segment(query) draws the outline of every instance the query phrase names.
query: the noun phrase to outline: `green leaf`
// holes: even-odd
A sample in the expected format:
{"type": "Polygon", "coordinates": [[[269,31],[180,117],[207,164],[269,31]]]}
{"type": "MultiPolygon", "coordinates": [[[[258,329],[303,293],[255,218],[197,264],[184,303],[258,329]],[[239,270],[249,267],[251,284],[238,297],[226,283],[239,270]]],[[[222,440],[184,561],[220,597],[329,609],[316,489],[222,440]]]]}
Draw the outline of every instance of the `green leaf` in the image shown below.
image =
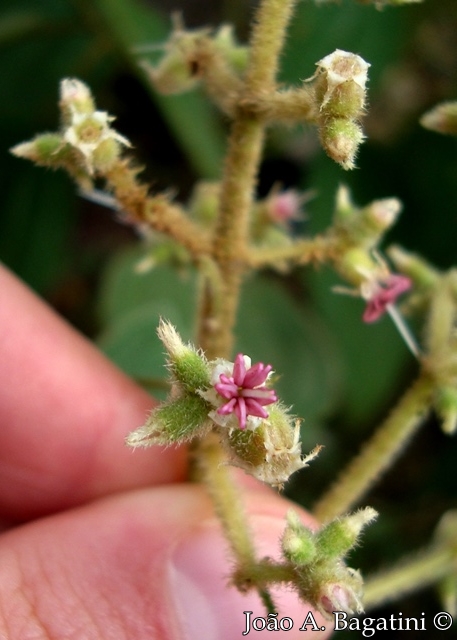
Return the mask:
{"type": "Polygon", "coordinates": [[[99,315],[103,328],[97,343],[107,355],[127,373],[137,378],[163,378],[166,374],[164,348],[156,332],[161,316],[175,325],[184,340],[189,340],[192,334],[195,302],[195,284],[192,272],[180,276],[173,268],[162,265],[144,274],[135,273],[135,266],[142,256],[142,247],[136,247],[120,252],[110,261],[101,280],[99,306],[99,315]]]}
{"type": "Polygon", "coordinates": [[[72,232],[75,225],[75,210],[72,186],[65,176],[37,169],[31,165],[23,163],[21,169],[13,173],[8,182],[8,189],[3,195],[2,214],[0,221],[0,255],[3,261],[35,289],[42,293],[49,291],[64,275],[70,264],[71,254],[69,247],[72,232]]]}

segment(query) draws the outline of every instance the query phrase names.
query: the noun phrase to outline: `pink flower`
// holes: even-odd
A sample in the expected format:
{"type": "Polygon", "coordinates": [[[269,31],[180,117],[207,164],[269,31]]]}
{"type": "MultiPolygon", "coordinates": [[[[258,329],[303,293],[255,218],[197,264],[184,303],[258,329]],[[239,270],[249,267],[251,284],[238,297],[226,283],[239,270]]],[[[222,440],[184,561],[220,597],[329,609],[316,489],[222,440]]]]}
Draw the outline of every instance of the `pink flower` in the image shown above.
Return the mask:
{"type": "Polygon", "coordinates": [[[399,296],[410,288],[412,284],[411,280],[406,276],[395,274],[390,274],[385,279],[377,281],[370,285],[370,291],[363,296],[368,300],[363,316],[363,321],[367,323],[371,323],[379,319],[384,313],[389,305],[394,303],[399,296]]]}
{"type": "Polygon", "coordinates": [[[217,393],[229,401],[217,409],[217,413],[221,415],[235,414],[238,420],[240,429],[245,429],[247,416],[251,415],[262,418],[267,418],[268,414],[263,407],[278,401],[275,391],[263,385],[272,369],[271,365],[266,365],[258,363],[246,370],[244,357],[241,353],[236,356],[232,375],[219,374],[220,382],[214,385],[217,393]]]}

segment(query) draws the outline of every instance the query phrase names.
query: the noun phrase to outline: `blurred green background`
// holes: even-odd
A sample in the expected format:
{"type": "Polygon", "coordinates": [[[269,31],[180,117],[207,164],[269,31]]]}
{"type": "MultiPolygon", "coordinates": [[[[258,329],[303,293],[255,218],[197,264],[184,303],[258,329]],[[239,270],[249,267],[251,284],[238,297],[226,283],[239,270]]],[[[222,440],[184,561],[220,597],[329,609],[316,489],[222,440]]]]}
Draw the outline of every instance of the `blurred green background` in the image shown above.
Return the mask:
{"type": "MultiPolygon", "coordinates": [[[[158,316],[168,316],[188,339],[192,332],[194,274],[178,273],[164,265],[140,277],[132,271],[143,250],[132,230],[118,222],[111,211],[81,199],[66,176],[37,168],[8,154],[8,148],[40,132],[57,128],[58,83],[62,77],[79,77],[91,86],[99,108],[117,115],[116,128],[133,142],[136,156],[146,167],[144,175],[158,189],[172,189],[179,201],[186,199],[196,178],[217,179],[221,170],[227,124],[199,91],[180,97],[157,97],[135,61],[134,46],[163,42],[170,28],[169,13],[180,10],[188,27],[234,22],[238,38],[245,41],[254,4],[240,0],[203,1],[77,0],[3,0],[0,12],[0,258],[129,373],[140,378],[162,376],[162,350],[154,334],[158,316]]],[[[275,182],[318,193],[308,206],[302,232],[316,232],[328,224],[338,183],[349,184],[356,202],[364,204],[375,198],[398,196],[405,206],[400,221],[387,238],[421,254],[444,269],[457,262],[457,149],[455,140],[420,129],[417,117],[440,100],[457,99],[457,2],[441,0],[381,11],[349,1],[318,7],[306,0],[300,1],[283,57],[282,80],[293,84],[313,75],[316,62],[337,48],[354,51],[370,62],[369,113],[364,123],[368,139],[358,156],[358,169],[347,174],[324,155],[311,128],[271,129],[259,181],[259,194],[264,196],[275,182]]],[[[279,385],[285,400],[304,419],[303,440],[306,451],[318,443],[326,445],[317,462],[294,479],[288,492],[308,508],[412,380],[416,365],[387,318],[372,327],[361,324],[362,301],[332,294],[331,287],[340,281],[329,269],[299,270],[283,280],[270,273],[251,279],[245,287],[236,346],[256,358],[271,362],[282,377],[279,385]]],[[[378,523],[367,532],[366,543],[351,563],[367,572],[427,542],[440,515],[457,504],[456,440],[442,435],[433,416],[387,477],[370,494],[366,501],[382,512],[378,523]]],[[[391,609],[413,617],[440,609],[431,592],[408,599],[391,609]]]]}

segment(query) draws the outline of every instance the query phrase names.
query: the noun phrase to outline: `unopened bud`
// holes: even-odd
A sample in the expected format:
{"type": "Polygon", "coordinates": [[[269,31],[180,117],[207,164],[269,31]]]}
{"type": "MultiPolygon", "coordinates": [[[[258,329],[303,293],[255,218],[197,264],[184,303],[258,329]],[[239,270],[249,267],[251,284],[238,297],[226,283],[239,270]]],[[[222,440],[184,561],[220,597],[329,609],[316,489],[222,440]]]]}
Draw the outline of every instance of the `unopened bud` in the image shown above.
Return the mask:
{"type": "Polygon", "coordinates": [[[95,105],[89,88],[82,82],[77,79],[71,78],[67,78],[62,81],[60,85],[60,100],[59,104],[61,111],[63,125],[68,126],[71,122],[74,114],[90,114],[95,111],[95,105]]]}
{"type": "Polygon", "coordinates": [[[61,135],[52,133],[47,133],[38,136],[31,141],[18,144],[11,149],[11,153],[16,156],[30,160],[38,164],[48,166],[57,165],[57,154],[62,147],[64,143],[61,135]]]}
{"type": "Polygon", "coordinates": [[[364,134],[359,124],[353,120],[342,118],[330,118],[322,123],[319,128],[319,134],[323,147],[328,155],[345,169],[352,169],[355,165],[355,159],[359,146],[364,139],[364,134]]]}
{"type": "Polygon", "coordinates": [[[301,523],[297,515],[294,511],[290,511],[287,515],[287,526],[282,539],[282,549],[284,554],[287,559],[297,565],[303,566],[310,563],[316,557],[316,546],[314,538],[314,534],[301,523]]]}
{"type": "Polygon", "coordinates": [[[452,102],[446,102],[438,105],[423,115],[420,121],[421,125],[426,128],[444,134],[457,135],[457,101],[452,102]]]}
{"type": "Polygon", "coordinates": [[[185,345],[175,328],[167,321],[161,320],[158,329],[158,336],[163,343],[169,355],[169,366],[175,380],[183,387],[189,391],[195,391],[205,389],[210,386],[210,377],[208,365],[203,355],[199,353],[191,345],[185,345]]]}
{"type": "Polygon", "coordinates": [[[343,557],[356,543],[364,526],[373,520],[377,515],[375,510],[369,507],[360,510],[353,514],[341,518],[331,522],[322,529],[317,535],[317,544],[320,557],[327,559],[341,557],[343,557]]]}
{"type": "Polygon", "coordinates": [[[203,437],[211,427],[211,422],[208,418],[208,405],[203,398],[194,394],[187,394],[180,397],[173,398],[153,409],[145,425],[129,434],[126,440],[126,444],[132,447],[140,446],[145,447],[155,445],[161,445],[165,446],[185,442],[197,436],[203,437]]]}

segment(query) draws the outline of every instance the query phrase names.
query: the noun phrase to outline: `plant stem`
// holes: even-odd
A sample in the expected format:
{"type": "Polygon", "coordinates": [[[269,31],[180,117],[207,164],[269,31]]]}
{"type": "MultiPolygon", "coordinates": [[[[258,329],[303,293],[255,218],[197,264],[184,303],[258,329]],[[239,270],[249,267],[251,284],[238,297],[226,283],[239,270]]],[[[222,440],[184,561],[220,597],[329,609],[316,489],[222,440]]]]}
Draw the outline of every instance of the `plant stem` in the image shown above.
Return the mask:
{"type": "MultiPolygon", "coordinates": [[[[259,7],[251,38],[250,57],[243,85],[240,89],[239,102],[235,109],[221,189],[218,217],[215,225],[211,274],[204,278],[198,320],[198,342],[208,358],[229,357],[232,348],[233,334],[241,286],[246,266],[244,262],[248,247],[250,218],[253,205],[257,175],[262,153],[266,123],[262,117],[243,104],[243,99],[255,98],[256,95],[267,96],[275,91],[278,60],[295,0],[263,0],[259,7]]],[[[255,572],[256,561],[254,545],[241,500],[226,467],[226,456],[215,434],[211,434],[195,446],[195,456],[204,481],[212,498],[216,512],[221,521],[225,535],[237,560],[237,568],[244,576],[255,572]]],[[[269,592],[261,584],[256,588],[268,612],[274,612],[275,608],[269,592]]]]}
{"type": "Polygon", "coordinates": [[[285,38],[286,29],[296,0],[263,0],[258,9],[250,43],[250,57],[243,86],[240,92],[240,103],[236,110],[231,132],[221,188],[219,212],[215,228],[213,256],[220,269],[221,286],[220,304],[216,305],[206,298],[211,294],[209,288],[202,301],[199,334],[200,344],[209,358],[228,356],[232,348],[233,332],[239,300],[239,294],[245,268],[243,261],[248,242],[248,232],[257,175],[262,153],[266,125],[263,118],[243,105],[243,99],[253,98],[257,95],[266,96],[274,92],[279,55],[285,38]]]}
{"type": "Polygon", "coordinates": [[[401,562],[396,566],[365,580],[364,597],[364,604],[367,609],[371,609],[398,598],[406,594],[424,588],[457,571],[455,550],[439,546],[425,550],[415,557],[401,562]]]}
{"type": "MultiPolygon", "coordinates": [[[[254,545],[242,502],[238,491],[228,471],[226,456],[215,434],[211,434],[197,444],[194,453],[199,474],[198,479],[202,480],[206,486],[213,501],[216,513],[222,525],[225,536],[231,548],[237,563],[237,569],[244,576],[252,576],[257,565],[254,545]]],[[[274,607],[271,597],[267,590],[262,586],[258,590],[260,596],[269,612],[278,611],[274,607]]]]}
{"type": "Polygon", "coordinates": [[[314,511],[315,516],[322,522],[327,522],[347,512],[368,490],[381,473],[390,466],[406,444],[424,420],[430,401],[433,384],[432,380],[423,373],[416,381],[399,402],[388,417],[362,449],[359,455],[351,461],[328,491],[317,504],[314,511]]]}

